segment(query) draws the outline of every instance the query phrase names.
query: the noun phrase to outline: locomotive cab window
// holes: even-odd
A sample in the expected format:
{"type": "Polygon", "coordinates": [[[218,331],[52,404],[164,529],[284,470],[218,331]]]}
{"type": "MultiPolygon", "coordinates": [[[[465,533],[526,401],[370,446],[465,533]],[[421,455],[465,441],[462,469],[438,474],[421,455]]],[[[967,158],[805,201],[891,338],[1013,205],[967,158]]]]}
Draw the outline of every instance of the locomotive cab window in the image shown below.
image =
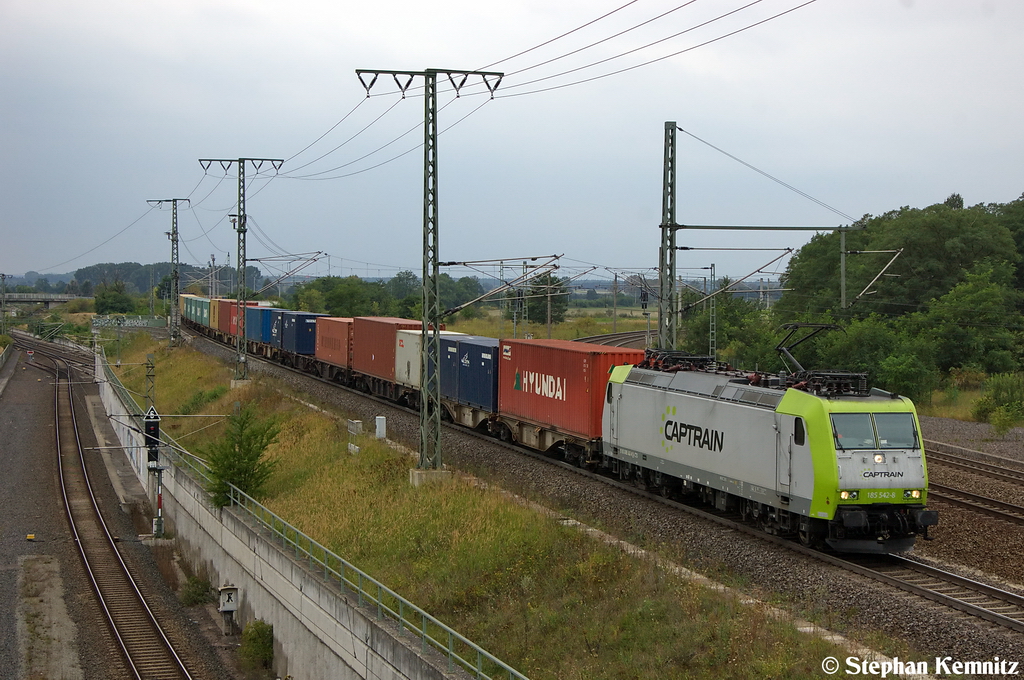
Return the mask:
{"type": "Polygon", "coordinates": [[[918,448],[918,438],[913,417],[910,413],[875,413],[873,417],[879,441],[879,448],[918,448]]]}
{"type": "Polygon", "coordinates": [[[793,441],[796,446],[803,446],[805,443],[805,432],[804,423],[802,418],[797,417],[794,421],[793,441]]]}
{"type": "Polygon", "coordinates": [[[854,449],[893,449],[916,448],[919,443],[912,413],[833,413],[831,417],[837,450],[854,449]]]}

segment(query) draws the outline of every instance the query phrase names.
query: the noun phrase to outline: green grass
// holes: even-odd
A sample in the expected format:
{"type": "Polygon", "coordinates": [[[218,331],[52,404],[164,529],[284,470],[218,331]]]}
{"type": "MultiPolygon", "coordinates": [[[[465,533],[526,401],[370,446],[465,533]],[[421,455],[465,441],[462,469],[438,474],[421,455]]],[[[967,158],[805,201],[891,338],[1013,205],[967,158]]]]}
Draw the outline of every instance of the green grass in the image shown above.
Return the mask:
{"type": "MultiPolygon", "coordinates": [[[[646,330],[648,321],[639,314],[639,310],[620,310],[615,324],[607,310],[599,309],[569,309],[565,322],[552,325],[552,338],[570,340],[612,332],[614,324],[616,332],[646,330]]],[[[446,322],[446,329],[464,333],[489,337],[506,338],[513,336],[513,325],[511,320],[501,318],[496,312],[485,317],[469,320],[456,318],[446,322]]],[[[536,338],[547,338],[547,324],[525,324],[520,320],[516,328],[516,337],[524,337],[524,333],[530,333],[536,338]]],[[[651,325],[653,333],[657,330],[656,314],[653,314],[651,325]]]]}
{"type": "MultiPolygon", "coordinates": [[[[800,634],[787,622],[775,620],[760,607],[741,605],[735,598],[677,578],[649,561],[636,558],[533,511],[497,490],[479,487],[459,476],[447,483],[413,488],[407,479],[414,460],[366,436],[356,439],[362,450],[357,456],[347,453],[348,436],[341,421],[311,411],[282,396],[279,385],[259,377],[249,387],[220,394],[202,406],[203,413],[229,413],[234,401],[255,402],[261,414],[276,414],[283,429],[269,451],[281,464],[268,486],[267,506],[304,532],[532,678],[791,678],[820,677],[820,659],[830,655],[842,658],[846,653],[819,639],[800,634]]],[[[157,405],[162,414],[179,412],[199,394],[211,394],[231,379],[226,366],[188,348],[165,351],[152,342],[134,341],[121,349],[125,364],[144,360],[147,351],[157,355],[157,405]]],[[[194,449],[218,434],[219,425],[195,433],[181,442],[194,449]]],[[[141,393],[145,372],[123,367],[130,388],[141,393]]],[[[728,565],[717,565],[727,579],[728,565]]]]}
{"type": "Polygon", "coordinates": [[[981,395],[980,389],[962,390],[953,389],[945,391],[935,391],[930,404],[916,404],[919,415],[949,418],[967,421],[973,420],[972,413],[974,404],[981,395]]]}

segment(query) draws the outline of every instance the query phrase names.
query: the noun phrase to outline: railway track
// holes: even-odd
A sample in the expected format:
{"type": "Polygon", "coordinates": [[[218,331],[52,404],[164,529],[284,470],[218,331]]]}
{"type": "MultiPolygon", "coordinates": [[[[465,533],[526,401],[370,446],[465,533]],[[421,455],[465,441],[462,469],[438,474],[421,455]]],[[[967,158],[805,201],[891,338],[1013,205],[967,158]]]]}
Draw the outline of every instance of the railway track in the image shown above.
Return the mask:
{"type": "MultiPolygon", "coordinates": [[[[1024,483],[1024,470],[1015,469],[995,464],[959,457],[943,452],[928,450],[927,455],[929,464],[936,463],[993,479],[1019,484],[1024,483]]],[[[926,442],[927,445],[934,442],[926,442]]]]}
{"type": "MultiPolygon", "coordinates": [[[[816,560],[850,571],[1002,627],[1024,633],[1024,599],[1020,596],[899,556],[868,556],[849,558],[803,546],[793,540],[771,535],[740,521],[736,515],[719,512],[706,505],[684,503],[643,489],[630,482],[622,482],[541,453],[518,447],[478,432],[455,427],[460,433],[535,459],[627,492],[704,519],[816,560]]],[[[282,365],[252,357],[251,361],[268,364],[275,367],[333,387],[349,391],[415,417],[418,412],[375,397],[351,390],[335,383],[282,365]]]]}
{"type": "Polygon", "coordinates": [[[844,558],[851,569],[919,596],[997,625],[1024,633],[1024,597],[897,555],[888,555],[883,559],[866,557],[844,558]]]}
{"type": "Polygon", "coordinates": [[[59,461],[60,487],[74,543],[78,547],[86,574],[96,596],[97,603],[123,656],[130,677],[141,679],[191,680],[192,676],[161,627],[117,549],[117,541],[111,534],[102,517],[89,478],[74,405],[74,376],[69,362],[57,356],[38,353],[53,363],[56,442],[59,461]]]}
{"type": "Polygon", "coordinates": [[[576,341],[617,347],[639,348],[642,349],[647,346],[650,333],[647,331],[630,331],[624,332],[598,335],[579,338],[576,341]]]}
{"type": "Polygon", "coordinates": [[[1011,504],[946,486],[929,483],[929,493],[931,498],[962,507],[1005,521],[1017,524],[1024,524],[1024,507],[1011,504]]]}

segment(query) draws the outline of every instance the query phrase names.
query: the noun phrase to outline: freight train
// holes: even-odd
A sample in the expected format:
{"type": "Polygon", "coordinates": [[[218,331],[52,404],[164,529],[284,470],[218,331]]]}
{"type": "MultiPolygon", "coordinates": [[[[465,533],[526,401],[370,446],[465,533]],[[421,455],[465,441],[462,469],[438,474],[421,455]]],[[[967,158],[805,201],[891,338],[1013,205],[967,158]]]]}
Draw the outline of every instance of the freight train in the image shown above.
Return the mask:
{"type": "MultiPolygon", "coordinates": [[[[665,496],[694,496],[721,510],[736,512],[768,533],[796,537],[804,544],[846,552],[890,553],[908,551],[938,520],[937,511],[927,510],[927,469],[916,411],[910,399],[866,386],[866,375],[838,372],[742,373],[707,357],[629,349],[558,340],[501,339],[442,332],[439,365],[443,413],[447,420],[632,482],[665,496]]],[[[388,317],[343,318],[257,306],[244,309],[247,352],[409,406],[419,405],[421,322],[388,317]]],[[[230,345],[235,343],[239,311],[236,302],[182,294],[180,302],[184,322],[198,332],[230,345]]]]}

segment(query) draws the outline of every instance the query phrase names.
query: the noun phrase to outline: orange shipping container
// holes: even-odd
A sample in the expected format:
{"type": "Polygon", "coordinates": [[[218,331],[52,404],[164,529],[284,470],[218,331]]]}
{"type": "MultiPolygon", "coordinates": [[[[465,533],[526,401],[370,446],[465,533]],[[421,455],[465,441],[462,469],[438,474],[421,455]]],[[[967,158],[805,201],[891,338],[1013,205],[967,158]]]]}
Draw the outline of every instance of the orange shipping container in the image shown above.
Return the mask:
{"type": "Polygon", "coordinates": [[[500,346],[498,406],[500,413],[550,429],[589,440],[602,437],[602,415],[605,392],[610,369],[616,365],[641,363],[645,351],[562,340],[533,340],[501,339],[500,346]]]}
{"type": "Polygon", "coordinates": [[[352,333],[353,319],[337,317],[316,317],[316,334],[315,357],[321,360],[338,366],[351,367],[352,363],[352,333]]]}
{"type": "Polygon", "coordinates": [[[354,317],[352,325],[352,368],[357,372],[391,381],[395,379],[395,359],[396,337],[398,330],[409,330],[422,329],[422,322],[409,319],[389,317],[354,317]]]}

